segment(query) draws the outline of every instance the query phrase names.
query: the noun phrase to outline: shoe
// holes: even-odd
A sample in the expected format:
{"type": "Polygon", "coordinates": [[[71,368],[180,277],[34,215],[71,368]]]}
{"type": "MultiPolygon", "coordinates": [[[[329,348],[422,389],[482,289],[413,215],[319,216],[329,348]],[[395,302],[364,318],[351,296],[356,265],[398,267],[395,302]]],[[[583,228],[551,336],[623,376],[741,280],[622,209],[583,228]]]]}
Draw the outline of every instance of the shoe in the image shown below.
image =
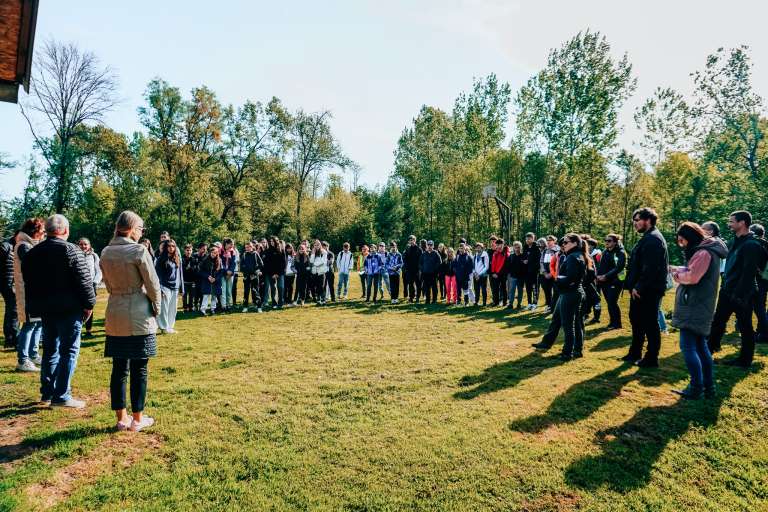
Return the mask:
{"type": "Polygon", "coordinates": [[[574,352],[572,357],[575,359],[583,358],[583,353],[581,352],[574,352]]]}
{"type": "Polygon", "coordinates": [[[130,426],[130,431],[134,432],[138,432],[144,429],[151,427],[155,423],[154,419],[148,416],[143,415],[140,423],[133,419],[130,426]]]}
{"type": "Polygon", "coordinates": [[[606,328],[606,330],[609,330],[622,329],[622,325],[608,324],[606,328]]]}
{"type": "Polygon", "coordinates": [[[573,356],[569,354],[563,353],[561,353],[559,357],[562,361],[571,361],[573,358],[573,356]]]}
{"type": "Polygon", "coordinates": [[[86,407],[86,401],[71,398],[65,401],[51,401],[51,407],[62,407],[78,409],[82,409],[86,407]]]}
{"type": "Polygon", "coordinates": [[[399,304],[399,300],[398,299],[394,299],[393,303],[395,304],[399,304]]]}
{"type": "Polygon", "coordinates": [[[16,371],[23,372],[39,372],[40,370],[31,360],[27,359],[20,363],[16,367],[16,371]]]}
{"type": "Polygon", "coordinates": [[[41,356],[37,356],[32,360],[35,365],[40,366],[42,365],[42,358],[41,356]]]}
{"type": "Polygon", "coordinates": [[[129,417],[128,419],[127,417],[125,422],[118,421],[115,426],[116,430],[120,432],[129,430],[132,422],[132,419],[129,417]]]}
{"type": "Polygon", "coordinates": [[[262,313],[262,308],[260,307],[258,308],[257,309],[257,313],[262,313]]]}
{"type": "Polygon", "coordinates": [[[538,305],[532,304],[529,306],[529,310],[532,311],[536,310],[537,306],[538,305]]]}
{"type": "Polygon", "coordinates": [[[642,368],[656,368],[659,366],[657,360],[649,360],[644,358],[634,364],[639,367],[642,368]]]}
{"type": "Polygon", "coordinates": [[[547,314],[551,312],[551,308],[549,306],[545,306],[543,309],[543,311],[546,315],[547,314]]]}
{"type": "Polygon", "coordinates": [[[242,313],[246,313],[248,312],[248,308],[246,307],[242,309],[242,313]]]}
{"type": "Polygon", "coordinates": [[[542,342],[544,341],[538,343],[532,344],[532,347],[542,350],[548,350],[553,345],[542,342]]]}
{"type": "Polygon", "coordinates": [[[690,400],[697,400],[701,398],[703,394],[701,390],[695,390],[690,387],[681,390],[673,389],[672,392],[680,396],[685,399],[690,400]]]}
{"type": "Polygon", "coordinates": [[[157,334],[160,335],[165,334],[165,330],[163,329],[158,328],[157,334]]]}
{"type": "Polygon", "coordinates": [[[599,324],[600,322],[600,320],[596,318],[594,318],[587,322],[587,325],[592,325],[599,324]]]}
{"type": "Polygon", "coordinates": [[[165,332],[166,334],[173,335],[177,333],[178,332],[173,329],[167,329],[165,332]]]}
{"type": "Polygon", "coordinates": [[[619,359],[622,361],[635,363],[641,359],[641,357],[638,357],[631,354],[629,354],[619,359]]]}
{"type": "Polygon", "coordinates": [[[667,329],[661,331],[661,334],[665,335],[669,335],[670,333],[671,332],[667,329]]]}
{"type": "Polygon", "coordinates": [[[93,338],[93,334],[91,332],[87,332],[82,335],[83,339],[88,339],[93,338]]]}

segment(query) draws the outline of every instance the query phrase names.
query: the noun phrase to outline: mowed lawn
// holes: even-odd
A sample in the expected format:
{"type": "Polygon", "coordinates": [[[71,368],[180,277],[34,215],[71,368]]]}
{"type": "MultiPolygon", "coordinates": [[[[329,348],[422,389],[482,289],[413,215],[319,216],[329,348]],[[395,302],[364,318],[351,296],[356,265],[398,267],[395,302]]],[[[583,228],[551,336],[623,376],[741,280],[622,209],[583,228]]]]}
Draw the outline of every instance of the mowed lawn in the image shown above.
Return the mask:
{"type": "MultiPolygon", "coordinates": [[[[599,326],[589,328],[584,359],[563,364],[557,357],[559,346],[544,355],[531,349],[548,324],[542,313],[508,313],[499,309],[448,308],[444,306],[366,305],[357,300],[340,304],[206,318],[179,314],[178,335],[159,337],[159,356],[151,361],[147,412],[158,420],[155,428],[145,433],[114,433],[108,390],[111,361],[103,357],[103,322],[94,339],[84,341],[74,382],[75,395],[89,400],[85,412],[38,408],[38,374],[16,374],[14,352],[4,351],[0,357],[0,510],[425,510],[594,510],[747,511],[768,510],[768,372],[765,346],[760,346],[753,372],[717,366],[718,399],[684,403],[669,391],[686,384],[687,376],[675,333],[664,337],[660,370],[641,370],[618,361],[629,344],[629,330],[606,332],[599,326]]],[[[102,319],[106,296],[100,295],[96,319],[102,319]]],[[[728,343],[724,356],[737,349],[728,343]]]]}

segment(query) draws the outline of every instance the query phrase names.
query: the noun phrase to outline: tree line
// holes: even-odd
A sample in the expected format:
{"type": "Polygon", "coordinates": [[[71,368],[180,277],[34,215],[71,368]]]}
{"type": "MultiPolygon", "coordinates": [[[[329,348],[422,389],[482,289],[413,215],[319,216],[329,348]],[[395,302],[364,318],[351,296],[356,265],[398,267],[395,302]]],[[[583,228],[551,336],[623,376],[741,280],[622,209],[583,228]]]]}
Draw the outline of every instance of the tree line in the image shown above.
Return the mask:
{"type": "MultiPolygon", "coordinates": [[[[287,239],[321,238],[336,246],[347,240],[357,245],[380,238],[402,240],[410,233],[454,244],[462,237],[477,241],[498,230],[500,213],[482,191],[489,184],[509,206],[510,234],[519,239],[526,232],[561,234],[570,231],[600,234],[615,232],[632,242],[631,212],[641,205],[655,206],[662,218],[661,230],[670,237],[681,220],[723,220],[732,209],[749,209],[757,219],[768,219],[768,178],[764,137],[767,129],[763,101],[752,87],[749,48],[721,48],[705,58],[702,69],[690,73],[694,94],[689,98],[663,84],[636,110],[633,120],[641,136],[635,152],[618,144],[620,110],[635,92],[637,81],[627,54],[616,59],[606,38],[598,32],[584,31],[550,52],[545,66],[515,93],[493,74],[475,79],[469,91],[459,93],[450,112],[424,104],[396,141],[392,172],[385,185],[372,188],[359,185],[361,167],[348,157],[331,130],[331,111],[290,110],[276,97],[235,106],[221,104],[214,91],[202,85],[185,94],[159,77],[149,82],[137,112],[143,130],[123,135],[104,124],[105,115],[117,105],[118,78],[113,70],[74,45],[50,42],[38,53],[30,98],[21,108],[35,139],[34,154],[26,165],[26,183],[22,194],[2,204],[0,222],[8,233],[26,217],[60,211],[71,218],[74,232],[91,238],[97,248],[108,242],[117,212],[132,208],[145,217],[150,237],[168,229],[181,243],[230,237],[243,240],[272,233],[287,239]]],[[[0,156],[0,169],[15,165],[0,156]]]]}

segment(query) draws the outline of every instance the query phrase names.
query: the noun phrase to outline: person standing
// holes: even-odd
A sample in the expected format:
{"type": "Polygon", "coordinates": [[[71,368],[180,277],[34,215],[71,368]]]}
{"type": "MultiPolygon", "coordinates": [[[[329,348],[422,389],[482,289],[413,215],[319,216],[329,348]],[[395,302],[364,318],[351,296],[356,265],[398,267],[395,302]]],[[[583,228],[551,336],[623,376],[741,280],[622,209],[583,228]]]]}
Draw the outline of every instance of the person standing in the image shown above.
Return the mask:
{"type": "Polygon", "coordinates": [[[294,286],[296,278],[295,255],[294,249],[292,244],[286,242],[285,247],[285,261],[286,259],[284,282],[284,289],[285,303],[288,307],[293,305],[294,286]]]}
{"type": "Polygon", "coordinates": [[[321,305],[325,304],[325,280],[328,269],[328,261],[327,254],[324,250],[320,241],[315,239],[310,257],[311,274],[313,293],[314,298],[317,305],[321,305]]]}
{"type": "Polygon", "coordinates": [[[3,240],[0,244],[0,292],[5,304],[4,310],[3,325],[4,348],[13,348],[17,347],[18,326],[18,316],[16,306],[16,300],[13,281],[14,267],[13,268],[15,239],[17,232],[8,240],[3,240]]]}
{"type": "MultiPolygon", "coordinates": [[[[475,303],[475,298],[473,290],[473,277],[474,265],[472,256],[470,256],[466,243],[460,242],[457,252],[456,258],[453,264],[453,268],[456,276],[457,287],[460,295],[464,297],[464,305],[467,306],[471,303],[475,303]]],[[[457,300],[457,305],[460,301],[460,296],[457,300]]]]}
{"type": "Polygon", "coordinates": [[[492,300],[492,304],[495,308],[500,305],[506,305],[507,299],[505,291],[505,287],[503,284],[506,280],[506,276],[504,272],[504,267],[508,254],[508,248],[504,239],[494,239],[495,249],[491,255],[490,269],[492,300]]]}
{"type": "Polygon", "coordinates": [[[334,270],[335,266],[335,255],[330,249],[329,243],[323,240],[322,245],[323,249],[326,253],[327,261],[326,286],[324,290],[324,297],[326,300],[330,297],[331,302],[336,302],[335,283],[335,274],[334,270]]]}
{"type": "Polygon", "coordinates": [[[201,306],[203,297],[202,288],[203,285],[200,273],[200,267],[202,263],[208,256],[208,245],[203,242],[198,244],[197,251],[193,256],[193,261],[192,266],[195,271],[196,272],[188,277],[195,279],[195,292],[191,311],[199,311],[201,306]]]}
{"type": "Polygon", "coordinates": [[[408,239],[408,244],[403,256],[403,273],[404,295],[408,297],[408,302],[411,303],[418,300],[418,283],[420,280],[419,273],[419,269],[422,251],[417,244],[417,240],[414,235],[410,235],[408,239]]]}
{"type": "Polygon", "coordinates": [[[303,306],[308,297],[308,289],[311,285],[311,281],[312,275],[307,244],[302,242],[299,246],[297,255],[294,261],[294,265],[296,272],[296,289],[293,301],[295,305],[303,306]]]}
{"type": "Polygon", "coordinates": [[[455,255],[455,250],[450,246],[446,251],[446,258],[441,265],[443,269],[446,293],[446,305],[458,305],[459,301],[458,298],[456,276],[454,267],[455,255]]]}
{"type": "Polygon", "coordinates": [[[507,276],[508,304],[509,309],[515,308],[522,309],[522,301],[526,272],[526,268],[523,263],[522,248],[522,243],[516,240],[512,245],[512,251],[506,259],[505,266],[505,272],[507,276]],[[516,307],[515,304],[515,296],[516,298],[516,307]]]}
{"type": "Polygon", "coordinates": [[[77,408],[85,407],[85,402],[74,398],[71,391],[71,384],[78,358],[83,320],[91,314],[96,298],[82,251],[76,246],[66,241],[69,236],[69,222],[63,215],[57,214],[48,218],[45,223],[46,239],[31,249],[21,263],[25,286],[27,315],[34,318],[41,317],[43,354],[41,373],[41,401],[50,405],[77,408]]]}
{"type": "Polygon", "coordinates": [[[234,241],[230,238],[225,238],[222,242],[222,248],[220,252],[220,256],[222,267],[224,271],[224,275],[222,281],[221,305],[226,312],[230,311],[234,304],[233,290],[234,278],[237,267],[237,263],[234,248],[234,241]]]}
{"type": "Polygon", "coordinates": [[[282,307],[284,296],[285,255],[281,249],[279,241],[276,236],[271,236],[268,241],[268,247],[264,252],[262,258],[264,263],[265,287],[265,295],[268,290],[270,298],[270,304],[272,308],[278,308],[282,307]]]}
{"type": "Polygon", "coordinates": [[[377,303],[377,294],[381,291],[381,295],[383,299],[383,292],[381,289],[381,267],[383,263],[377,252],[376,246],[371,245],[365,260],[366,290],[367,292],[365,302],[370,302],[371,298],[371,293],[373,293],[373,302],[377,303]]]}
{"type": "Polygon", "coordinates": [[[340,300],[343,299],[348,299],[349,277],[354,268],[354,257],[350,250],[350,246],[349,242],[344,242],[342,251],[340,251],[336,257],[336,266],[338,270],[338,281],[336,294],[340,300]]]}
{"type": "Polygon", "coordinates": [[[690,222],[683,222],[677,232],[677,243],[684,253],[686,264],[680,267],[670,267],[673,280],[678,283],[675,298],[675,305],[671,323],[680,330],[680,348],[690,375],[690,383],[685,389],[672,391],[686,399],[699,399],[703,392],[709,399],[715,396],[715,387],[712,356],[708,349],[706,340],[710,333],[714,312],[719,278],[720,260],[726,256],[728,251],[724,243],[717,239],[707,237],[700,225],[690,222]]]}
{"type": "Polygon", "coordinates": [[[197,292],[197,280],[198,272],[195,255],[193,253],[193,245],[187,244],[184,249],[181,260],[182,272],[184,279],[184,291],[182,298],[183,311],[188,313],[194,311],[194,298],[197,292]]]}
{"type": "MultiPolygon", "coordinates": [[[[99,256],[93,249],[90,240],[87,238],[80,238],[78,241],[78,245],[84,254],[87,267],[91,276],[94,288],[94,293],[97,293],[97,289],[102,280],[102,274],[99,263],[99,256]]],[[[94,316],[92,313],[84,323],[85,331],[84,338],[92,338],[92,328],[94,316]]]]}
{"type": "Polygon", "coordinates": [[[489,269],[489,260],[487,252],[485,251],[482,243],[478,242],[475,246],[475,254],[473,260],[473,276],[472,274],[474,289],[474,306],[478,305],[482,293],[482,305],[486,307],[487,299],[487,276],[489,269]]]}
{"type": "Polygon", "coordinates": [[[633,248],[630,257],[624,288],[631,293],[629,315],[632,331],[632,341],[628,354],[621,359],[624,361],[633,362],[642,368],[658,367],[658,358],[661,342],[661,333],[658,321],[658,313],[661,301],[666,291],[668,260],[667,243],[656,227],[658,216],[653,208],[645,207],[633,212],[632,220],[636,231],[643,235],[633,248]],[[648,343],[646,354],[642,356],[643,345],[646,339],[648,343]]]}
{"type": "MultiPolygon", "coordinates": [[[[437,273],[437,280],[440,297],[441,302],[446,299],[445,276],[445,270],[444,265],[441,264],[438,268],[437,273]]],[[[437,252],[440,257],[441,262],[445,262],[447,258],[447,254],[446,247],[443,243],[439,243],[437,247],[437,252]]]]}
{"type": "Polygon", "coordinates": [[[359,252],[356,257],[356,266],[360,280],[361,284],[361,289],[362,293],[361,298],[365,300],[367,296],[366,289],[367,291],[367,283],[366,264],[367,258],[369,254],[369,249],[367,245],[363,244],[359,252]]]}
{"type": "MultiPolygon", "coordinates": [[[[768,301],[768,265],[764,265],[759,271],[757,278],[757,292],[754,302],[754,312],[757,318],[756,343],[768,343],[768,313],[766,310],[766,305],[768,301]]],[[[768,241],[765,237],[765,229],[763,225],[759,224],[752,224],[749,228],[768,255],[768,241]]]]}
{"type": "Polygon", "coordinates": [[[221,292],[221,279],[223,272],[219,255],[219,249],[214,245],[210,247],[208,255],[201,263],[199,267],[199,272],[201,280],[201,289],[202,297],[200,311],[204,316],[215,313],[217,308],[217,302],[221,292]]]}
{"type": "Polygon", "coordinates": [[[101,264],[105,284],[109,294],[106,312],[105,328],[106,332],[105,357],[112,357],[112,369],[110,383],[111,408],[116,413],[116,430],[140,431],[153,426],[154,419],[144,414],[148,381],[148,359],[157,356],[156,332],[158,327],[157,318],[161,311],[161,279],[173,286],[175,266],[176,285],[184,281],[181,277],[181,265],[177,247],[170,238],[161,243],[157,260],[163,275],[158,279],[151,257],[145,248],[137,243],[144,229],[142,219],[134,212],[124,211],[117,218],[113,240],[102,252],[101,264]],[[126,403],[126,389],[129,376],[132,417],[128,417],[126,403]]]}
{"type": "Polygon", "coordinates": [[[533,310],[537,307],[539,286],[538,281],[539,275],[541,254],[534,233],[527,233],[525,237],[525,246],[523,249],[523,262],[526,267],[526,277],[525,286],[528,304],[527,310],[533,310]]]}
{"type": "Polygon", "coordinates": [[[34,372],[39,371],[38,366],[42,361],[39,355],[38,349],[42,332],[42,324],[39,317],[31,316],[26,308],[25,291],[25,282],[22,273],[22,262],[31,249],[41,241],[45,232],[43,219],[33,218],[25,221],[16,237],[13,261],[16,308],[19,317],[23,322],[17,338],[17,351],[18,363],[15,370],[25,372],[34,372]]]}
{"type": "Polygon", "coordinates": [[[259,291],[259,278],[263,267],[263,263],[259,254],[255,250],[254,244],[248,241],[245,245],[245,251],[242,256],[240,268],[243,278],[243,285],[244,291],[242,312],[245,313],[249,311],[249,300],[252,299],[253,306],[256,307],[258,312],[261,312],[261,301],[259,291]]]}
{"type": "Polygon", "coordinates": [[[159,279],[161,294],[161,305],[158,313],[157,320],[159,330],[167,334],[175,334],[175,323],[177,311],[178,293],[184,293],[183,285],[184,281],[182,268],[177,245],[173,239],[167,239],[160,244],[159,251],[155,264],[155,270],[159,279]]]}
{"type": "Polygon", "coordinates": [[[609,320],[608,329],[618,329],[622,328],[621,312],[618,302],[622,287],[620,276],[626,265],[626,255],[621,240],[621,236],[616,234],[610,233],[605,238],[605,245],[606,249],[601,258],[597,268],[597,275],[596,280],[602,294],[605,298],[609,316],[609,320]]]}
{"type": "Polygon", "coordinates": [[[400,274],[403,264],[403,258],[401,254],[397,249],[397,243],[393,239],[390,243],[390,248],[389,253],[387,253],[386,261],[387,279],[392,304],[397,304],[399,301],[400,274]]]}
{"type": "Polygon", "coordinates": [[[551,268],[552,259],[559,257],[560,248],[557,242],[557,238],[552,235],[547,235],[544,240],[545,248],[541,251],[540,262],[540,278],[539,280],[541,289],[543,289],[545,297],[545,311],[548,312],[554,309],[553,293],[554,283],[557,276],[551,273],[551,268]]]}
{"type": "Polygon", "coordinates": [[[728,227],[736,236],[731,244],[726,260],[725,272],[720,290],[712,324],[711,335],[708,341],[708,346],[711,352],[721,351],[721,342],[728,320],[735,313],[741,338],[741,347],[739,357],[725,361],[724,364],[743,368],[750,368],[754,354],[754,333],[752,321],[753,304],[757,290],[757,277],[760,270],[765,266],[768,256],[760,243],[749,229],[752,222],[751,214],[746,211],[735,211],[729,217],[728,227]]]}
{"type": "Polygon", "coordinates": [[[421,254],[420,271],[422,278],[422,290],[425,300],[425,304],[435,304],[438,298],[437,275],[441,260],[440,256],[434,249],[434,241],[428,240],[426,247],[426,251],[421,254]]]}

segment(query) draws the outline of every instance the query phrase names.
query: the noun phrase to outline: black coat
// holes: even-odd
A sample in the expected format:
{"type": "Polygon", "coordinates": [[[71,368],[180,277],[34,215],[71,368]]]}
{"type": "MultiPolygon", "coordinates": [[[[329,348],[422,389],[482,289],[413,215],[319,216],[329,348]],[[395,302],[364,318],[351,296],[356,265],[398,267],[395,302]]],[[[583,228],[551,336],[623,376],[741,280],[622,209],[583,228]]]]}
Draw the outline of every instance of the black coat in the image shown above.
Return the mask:
{"type": "Polygon", "coordinates": [[[264,273],[269,276],[276,275],[285,275],[286,261],[285,253],[279,251],[274,247],[268,247],[264,252],[262,257],[264,264],[264,273]]]}
{"type": "Polygon", "coordinates": [[[416,244],[412,246],[408,246],[403,254],[403,271],[411,273],[415,273],[419,272],[421,259],[422,251],[416,244]]]}
{"type": "Polygon", "coordinates": [[[533,243],[530,247],[526,244],[523,246],[522,259],[527,261],[527,276],[535,276],[539,274],[540,266],[541,251],[536,243],[533,243]]]}
{"type": "Polygon", "coordinates": [[[625,290],[636,290],[642,298],[647,295],[662,297],[666,290],[668,267],[669,262],[666,242],[656,227],[646,232],[633,248],[630,257],[624,286],[625,290]]]}
{"type": "Polygon", "coordinates": [[[93,309],[96,299],[91,276],[85,261],[84,253],[76,246],[61,239],[52,237],[38,244],[29,251],[22,262],[22,272],[25,284],[26,306],[29,316],[33,317],[74,314],[93,309]]]}
{"type": "Polygon", "coordinates": [[[583,284],[586,273],[586,263],[582,254],[579,250],[575,249],[566,255],[565,260],[559,265],[556,283],[557,289],[562,293],[570,291],[578,291],[583,290],[583,284]]]}
{"type": "Polygon", "coordinates": [[[600,286],[609,286],[620,282],[619,276],[626,266],[626,254],[622,245],[618,245],[611,251],[607,250],[603,252],[597,269],[597,275],[606,277],[605,281],[599,282],[600,286]]]}
{"type": "Polygon", "coordinates": [[[525,277],[527,273],[527,269],[523,262],[523,254],[518,255],[513,252],[506,258],[504,266],[504,273],[509,276],[516,279],[521,279],[525,277]]]}
{"type": "Polygon", "coordinates": [[[757,291],[757,277],[760,271],[765,267],[768,254],[763,246],[753,233],[749,232],[744,236],[736,238],[731,244],[726,260],[725,272],[720,292],[729,297],[737,303],[741,302],[748,303],[757,291]]]}
{"type": "Polygon", "coordinates": [[[14,243],[13,239],[7,241],[3,241],[0,245],[0,292],[3,296],[14,292],[13,284],[14,280],[13,259],[14,243]]]}
{"type": "Polygon", "coordinates": [[[262,271],[264,266],[261,256],[257,252],[244,252],[241,257],[240,270],[243,275],[249,276],[253,276],[262,271]]]}
{"type": "Polygon", "coordinates": [[[422,253],[420,263],[420,271],[424,274],[437,274],[440,265],[442,261],[440,256],[438,252],[433,250],[432,252],[425,251],[422,253]]]}

